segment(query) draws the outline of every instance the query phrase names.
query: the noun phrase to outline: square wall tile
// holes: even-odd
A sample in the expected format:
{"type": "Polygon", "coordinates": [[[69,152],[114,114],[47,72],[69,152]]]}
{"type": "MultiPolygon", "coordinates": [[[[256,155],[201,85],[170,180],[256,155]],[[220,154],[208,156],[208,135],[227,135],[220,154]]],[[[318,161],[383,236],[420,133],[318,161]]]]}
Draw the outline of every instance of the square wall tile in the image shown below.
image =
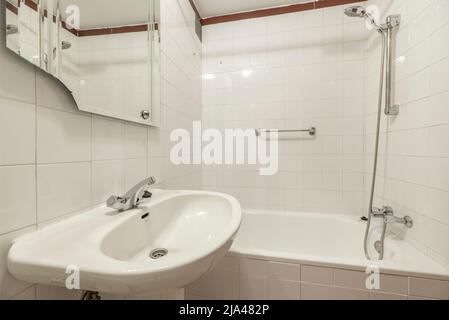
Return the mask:
{"type": "Polygon", "coordinates": [[[91,117],[84,115],[38,107],[37,114],[37,162],[40,164],[46,164],[68,162],[79,162],[91,160],[91,117]]]}
{"type": "Polygon", "coordinates": [[[348,270],[338,269],[334,269],[334,285],[340,287],[365,290],[366,289],[366,281],[368,277],[367,273],[361,272],[348,270]]]}
{"type": "Polygon", "coordinates": [[[432,94],[435,94],[447,91],[449,90],[449,58],[447,58],[437,63],[431,67],[430,82],[431,90],[432,94]]]}
{"type": "Polygon", "coordinates": [[[31,104],[8,99],[0,98],[0,165],[31,164],[35,162],[35,106],[31,104]]]}
{"type": "Polygon", "coordinates": [[[92,167],[92,204],[95,205],[103,202],[113,195],[119,196],[124,194],[125,190],[125,175],[124,160],[113,160],[111,161],[105,161],[93,162],[92,167]]]}
{"type": "Polygon", "coordinates": [[[88,207],[91,205],[91,162],[85,163],[76,163],[48,165],[42,165],[37,167],[37,202],[38,222],[41,223],[63,215],[69,213],[79,211],[88,207]]]}
{"type": "Polygon", "coordinates": [[[235,257],[227,255],[219,262],[215,268],[215,270],[219,271],[236,272],[238,273],[240,269],[239,262],[240,262],[238,257],[235,257]]]}
{"type": "Polygon", "coordinates": [[[268,278],[256,277],[242,274],[240,277],[240,300],[268,300],[270,297],[270,281],[268,278]]]}
{"type": "Polygon", "coordinates": [[[228,272],[216,271],[213,275],[213,286],[212,284],[213,292],[212,296],[216,299],[225,300],[235,300],[239,299],[240,294],[239,293],[239,286],[240,276],[238,272],[228,272]]]}
{"type": "Polygon", "coordinates": [[[109,119],[101,117],[93,116],[92,122],[93,160],[104,160],[123,159],[125,155],[125,125],[123,121],[109,119]]]}
{"type": "Polygon", "coordinates": [[[305,29],[314,28],[318,28],[322,26],[323,22],[323,11],[321,10],[311,10],[303,12],[304,26],[305,29]]]}
{"type": "Polygon", "coordinates": [[[436,299],[440,299],[449,300],[449,281],[442,281],[434,280],[419,278],[409,278],[409,295],[419,297],[436,299]]]}
{"type": "Polygon", "coordinates": [[[280,263],[274,262],[270,262],[269,265],[269,269],[270,273],[269,274],[270,278],[275,279],[281,280],[300,281],[300,265],[294,264],[280,263]]]}
{"type": "Polygon", "coordinates": [[[302,265],[301,268],[301,281],[310,283],[314,283],[326,285],[332,285],[333,283],[333,269],[331,268],[319,267],[302,265]]]}
{"type": "Polygon", "coordinates": [[[126,124],[125,129],[125,154],[126,158],[133,158],[131,159],[140,158],[146,158],[148,155],[148,127],[126,124]]]}
{"type": "Polygon", "coordinates": [[[336,299],[336,295],[335,288],[328,286],[324,286],[306,283],[301,283],[301,300],[332,300],[336,299]]]}
{"type": "Polygon", "coordinates": [[[380,279],[380,291],[384,292],[385,293],[390,293],[402,295],[407,295],[408,293],[408,279],[409,278],[405,277],[390,275],[385,275],[381,274],[380,279]]]}
{"type": "Polygon", "coordinates": [[[162,138],[163,136],[162,131],[156,128],[149,128],[148,131],[148,149],[149,157],[159,157],[163,156],[163,140],[162,138]]]}
{"type": "MultiPolygon", "coordinates": [[[[35,67],[5,47],[0,47],[0,97],[5,97],[31,103],[35,103],[35,67]]],[[[0,36],[4,34],[4,30],[0,30],[0,36]]]]}
{"type": "Polygon", "coordinates": [[[449,225],[444,224],[434,220],[429,219],[427,222],[426,231],[427,237],[426,241],[426,245],[435,253],[439,255],[446,260],[449,261],[449,225]]]}
{"type": "Polygon", "coordinates": [[[300,282],[282,280],[274,279],[270,279],[270,300],[300,300],[300,282]]]}
{"type": "Polygon", "coordinates": [[[270,264],[269,262],[265,260],[261,260],[251,259],[242,258],[240,261],[240,273],[260,277],[268,277],[270,272],[269,270],[270,264]]]}
{"type": "Polygon", "coordinates": [[[323,25],[327,26],[343,24],[344,20],[344,16],[341,11],[341,7],[337,6],[339,7],[331,7],[323,9],[323,25]]]}
{"type": "Polygon", "coordinates": [[[0,167],[0,202],[2,205],[0,208],[0,234],[8,233],[32,225],[36,223],[36,199],[35,176],[35,166],[18,166],[16,167],[0,167]]]}
{"type": "Polygon", "coordinates": [[[128,159],[124,160],[125,162],[125,189],[128,190],[130,189],[138,183],[145,179],[149,176],[147,172],[147,162],[146,158],[144,159],[128,159]]]}

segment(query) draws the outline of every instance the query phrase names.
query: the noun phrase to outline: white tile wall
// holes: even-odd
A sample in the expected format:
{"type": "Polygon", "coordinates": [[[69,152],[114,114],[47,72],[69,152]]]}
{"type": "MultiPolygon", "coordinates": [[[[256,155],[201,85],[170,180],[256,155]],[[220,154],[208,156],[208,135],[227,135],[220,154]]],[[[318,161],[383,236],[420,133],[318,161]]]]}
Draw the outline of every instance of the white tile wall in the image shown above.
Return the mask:
{"type": "MultiPolygon", "coordinates": [[[[200,167],[188,166],[176,167],[169,165],[169,129],[179,127],[191,128],[192,119],[201,119],[201,56],[200,43],[192,28],[193,12],[187,0],[161,0],[162,52],[164,64],[162,68],[162,124],[161,128],[150,128],[85,113],[78,111],[71,97],[61,85],[5,49],[4,42],[4,23],[0,25],[0,201],[3,205],[0,209],[0,299],[56,299],[79,298],[79,294],[51,287],[34,286],[16,281],[9,274],[6,268],[6,255],[12,239],[23,233],[58,219],[65,215],[76,213],[104,201],[113,193],[123,193],[125,189],[149,175],[155,175],[162,187],[200,189],[200,167]]],[[[4,8],[4,0],[0,0],[1,7],[4,8]]]]}
{"type": "Polygon", "coordinates": [[[0,186],[2,207],[0,209],[0,234],[4,234],[8,232],[35,224],[36,214],[36,205],[35,166],[14,166],[0,167],[0,186]]]}
{"type": "MultiPolygon", "coordinates": [[[[324,10],[284,16],[211,26],[205,29],[203,49],[203,120],[208,127],[286,127],[299,124],[304,127],[312,121],[320,129],[317,141],[291,142],[281,145],[280,178],[262,183],[245,168],[203,168],[203,186],[234,193],[246,207],[281,208],[324,211],[328,208],[338,208],[358,213],[368,203],[361,190],[369,186],[373,150],[378,81],[380,43],[376,34],[365,41],[364,23],[343,17],[341,6],[324,10]],[[301,182],[300,186],[290,185],[282,170],[301,182]],[[299,79],[293,76],[298,71],[304,76],[299,79]],[[256,183],[241,183],[253,179],[256,183]],[[287,64],[288,72],[282,69],[287,64]]],[[[416,1],[412,0],[370,0],[371,4],[379,6],[382,14],[402,13],[403,21],[397,39],[395,71],[395,99],[402,105],[400,117],[382,122],[381,154],[376,205],[393,205],[399,215],[409,214],[416,220],[415,228],[405,234],[405,239],[441,264],[448,266],[449,242],[448,212],[449,168],[447,143],[449,115],[447,105],[449,98],[449,48],[447,40],[449,20],[447,0],[416,1]]],[[[388,275],[382,275],[382,292],[368,292],[364,290],[365,275],[359,272],[301,265],[300,279],[295,279],[298,289],[292,283],[267,273],[268,264],[273,262],[243,259],[240,263],[240,298],[283,297],[287,299],[313,299],[449,299],[448,282],[388,275]]],[[[212,298],[217,295],[215,287],[212,295],[187,291],[189,298],[212,298]]],[[[395,230],[402,235],[404,230],[395,230]]]]}
{"type": "Polygon", "coordinates": [[[37,122],[36,138],[37,144],[36,149],[37,163],[42,164],[91,161],[91,137],[92,117],[89,115],[80,114],[72,112],[59,111],[43,107],[37,107],[37,122]]]}
{"type": "Polygon", "coordinates": [[[93,160],[104,160],[123,159],[125,154],[125,123],[122,121],[111,121],[110,119],[94,116],[92,122],[92,145],[93,155],[92,153],[93,160]]]}
{"type": "Polygon", "coordinates": [[[215,25],[203,27],[203,121],[205,127],[226,128],[272,128],[287,129],[317,126],[318,138],[311,140],[303,134],[286,136],[294,140],[280,140],[280,160],[279,173],[272,177],[259,177],[256,167],[243,166],[203,167],[203,187],[234,194],[246,208],[278,209],[357,214],[361,214],[363,207],[364,173],[364,107],[364,46],[365,28],[363,22],[343,19],[343,6],[215,25]]]}
{"type": "MultiPolygon", "coordinates": [[[[448,152],[449,116],[447,107],[449,99],[449,48],[447,39],[449,30],[449,0],[416,1],[412,0],[370,0],[371,4],[380,6],[383,17],[389,14],[401,14],[403,19],[397,38],[395,69],[395,100],[402,105],[399,117],[382,120],[381,159],[379,174],[379,183],[376,189],[376,205],[392,205],[399,215],[410,215],[416,220],[415,228],[405,233],[405,238],[409,243],[441,264],[449,268],[449,202],[449,165],[448,152]]],[[[380,46],[374,34],[368,41],[367,50],[368,60],[367,70],[368,74],[366,132],[367,158],[367,181],[371,175],[376,105],[380,46]]],[[[398,234],[404,234],[404,230],[396,230],[398,234]]]]}
{"type": "Polygon", "coordinates": [[[35,106],[31,104],[8,99],[0,99],[1,116],[0,119],[0,165],[23,164],[30,164],[35,162],[35,141],[34,137],[35,127],[35,106]]]}
{"type": "Polygon", "coordinates": [[[37,166],[37,216],[38,222],[43,222],[51,220],[65,214],[75,212],[87,208],[91,205],[91,163],[86,162],[80,163],[59,164],[45,165],[41,165],[37,166]]]}
{"type": "MultiPolygon", "coordinates": [[[[120,193],[140,179],[151,174],[166,187],[197,188],[202,187],[234,194],[247,207],[253,208],[340,212],[360,214],[366,205],[366,189],[370,178],[378,76],[378,40],[373,36],[365,41],[366,34],[363,22],[343,17],[341,6],[314,11],[215,25],[204,28],[204,41],[202,47],[193,33],[193,13],[186,0],[163,0],[162,5],[162,118],[160,130],[78,112],[67,92],[47,76],[4,49],[3,22],[0,26],[0,201],[7,204],[0,212],[0,299],[24,299],[77,298],[77,294],[19,282],[9,275],[6,268],[6,254],[12,239],[45,223],[102,202],[112,193],[120,193]],[[298,139],[280,142],[280,172],[276,177],[262,178],[250,167],[203,168],[196,166],[174,166],[170,163],[168,138],[171,129],[181,127],[191,130],[191,120],[202,118],[205,127],[253,128],[258,127],[291,128],[315,125],[319,130],[317,140],[298,139]]],[[[406,240],[438,262],[449,267],[449,184],[448,156],[449,108],[449,47],[446,40],[449,29],[448,0],[369,0],[382,9],[382,14],[402,13],[404,20],[398,35],[395,70],[396,100],[402,104],[401,115],[382,124],[382,153],[376,203],[380,205],[392,204],[399,215],[408,214],[416,218],[416,228],[405,235],[406,240]]],[[[213,273],[188,288],[187,297],[201,299],[281,299],[449,299],[449,283],[442,281],[384,275],[382,292],[366,292],[360,285],[361,274],[354,271],[227,257],[213,273]]]]}
{"type": "Polygon", "coordinates": [[[316,265],[310,265],[288,264],[275,261],[252,259],[238,256],[228,255],[217,267],[214,271],[193,284],[186,289],[186,299],[198,300],[215,299],[255,300],[260,299],[307,300],[382,300],[449,299],[449,281],[444,281],[386,274],[380,274],[380,290],[367,290],[366,285],[367,276],[364,272],[347,269],[332,268],[316,265]]]}

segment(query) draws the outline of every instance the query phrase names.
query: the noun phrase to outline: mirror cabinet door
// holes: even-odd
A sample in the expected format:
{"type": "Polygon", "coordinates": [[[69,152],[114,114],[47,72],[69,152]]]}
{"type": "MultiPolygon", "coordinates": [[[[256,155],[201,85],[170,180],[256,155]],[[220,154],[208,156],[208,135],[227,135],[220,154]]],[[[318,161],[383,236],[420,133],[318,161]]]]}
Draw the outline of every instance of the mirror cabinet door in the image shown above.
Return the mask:
{"type": "Polygon", "coordinates": [[[160,0],[154,0],[150,6],[150,19],[152,28],[150,30],[150,35],[149,33],[151,44],[150,48],[151,52],[151,75],[150,79],[151,95],[152,115],[156,126],[159,126],[160,115],[161,95],[161,45],[160,12],[160,0]]]}
{"type": "Polygon", "coordinates": [[[7,0],[7,47],[58,79],[67,87],[72,94],[80,110],[148,125],[158,126],[160,115],[160,61],[159,0],[133,0],[132,4],[125,0],[7,0]]]}
{"type": "Polygon", "coordinates": [[[20,56],[36,66],[40,66],[40,56],[39,43],[40,33],[38,9],[38,0],[6,0],[6,43],[7,47],[20,56]]]}
{"type": "Polygon", "coordinates": [[[57,77],[58,75],[57,69],[58,67],[59,53],[57,19],[58,16],[57,7],[58,2],[51,0],[40,0],[39,4],[40,28],[41,32],[40,43],[41,68],[45,71],[57,77]]]}

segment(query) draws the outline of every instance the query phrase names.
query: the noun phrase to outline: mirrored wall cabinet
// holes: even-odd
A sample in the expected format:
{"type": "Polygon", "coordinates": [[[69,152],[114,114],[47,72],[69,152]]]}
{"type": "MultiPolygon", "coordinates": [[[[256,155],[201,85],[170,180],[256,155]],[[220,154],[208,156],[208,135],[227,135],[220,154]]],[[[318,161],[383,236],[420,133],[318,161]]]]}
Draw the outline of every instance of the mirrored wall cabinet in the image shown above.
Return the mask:
{"type": "Polygon", "coordinates": [[[128,0],[6,0],[6,44],[8,48],[26,60],[60,80],[72,94],[80,110],[111,117],[152,126],[160,126],[160,63],[159,0],[133,0],[131,6],[128,0]]]}

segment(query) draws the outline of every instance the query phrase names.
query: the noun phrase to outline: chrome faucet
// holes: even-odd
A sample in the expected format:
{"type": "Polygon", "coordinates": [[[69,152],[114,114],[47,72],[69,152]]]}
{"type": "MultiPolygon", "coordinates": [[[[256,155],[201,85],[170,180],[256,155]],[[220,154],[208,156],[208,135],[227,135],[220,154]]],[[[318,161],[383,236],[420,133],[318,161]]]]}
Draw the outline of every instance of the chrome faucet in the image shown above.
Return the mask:
{"type": "MultiPolygon", "coordinates": [[[[401,218],[395,216],[393,208],[386,206],[380,209],[373,207],[370,213],[372,217],[377,218],[383,218],[383,226],[382,230],[381,239],[375,242],[374,246],[375,250],[379,253],[379,260],[383,260],[385,252],[385,241],[387,229],[388,225],[395,224],[401,224],[410,229],[414,227],[414,221],[410,216],[406,216],[401,218]]],[[[366,239],[364,243],[367,243],[366,239]]]]}
{"type": "Polygon", "coordinates": [[[156,179],[153,177],[151,177],[146,179],[139,183],[128,191],[125,195],[120,197],[118,196],[111,196],[107,201],[107,206],[110,208],[115,209],[121,212],[136,208],[142,200],[152,198],[152,193],[147,189],[156,183],[156,179]]]}
{"type": "Polygon", "coordinates": [[[377,208],[373,208],[372,212],[372,216],[376,218],[382,218],[385,224],[387,225],[396,223],[405,225],[408,228],[412,228],[414,225],[413,219],[409,216],[405,216],[401,218],[395,216],[393,208],[385,206],[381,209],[377,208]]]}

